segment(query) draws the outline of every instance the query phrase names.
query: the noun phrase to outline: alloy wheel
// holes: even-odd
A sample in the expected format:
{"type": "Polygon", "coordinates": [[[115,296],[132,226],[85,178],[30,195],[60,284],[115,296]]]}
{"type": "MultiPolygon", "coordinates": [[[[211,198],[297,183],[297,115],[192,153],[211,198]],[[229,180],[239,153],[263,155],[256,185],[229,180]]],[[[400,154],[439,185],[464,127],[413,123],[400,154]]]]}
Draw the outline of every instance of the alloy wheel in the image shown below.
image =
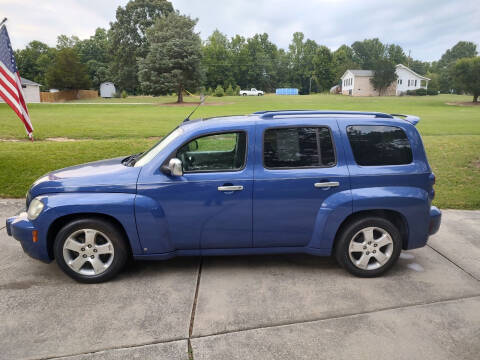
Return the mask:
{"type": "Polygon", "coordinates": [[[67,265],[74,271],[79,274],[89,276],[101,274],[109,268],[113,261],[114,257],[114,247],[112,241],[102,232],[92,229],[82,229],[72,233],[65,241],[63,245],[63,257],[67,265]]]}
{"type": "Polygon", "coordinates": [[[363,270],[372,270],[380,268],[388,262],[392,255],[394,247],[391,235],[384,229],[377,227],[367,227],[357,232],[351,239],[348,250],[350,259],[355,266],[363,270]]]}

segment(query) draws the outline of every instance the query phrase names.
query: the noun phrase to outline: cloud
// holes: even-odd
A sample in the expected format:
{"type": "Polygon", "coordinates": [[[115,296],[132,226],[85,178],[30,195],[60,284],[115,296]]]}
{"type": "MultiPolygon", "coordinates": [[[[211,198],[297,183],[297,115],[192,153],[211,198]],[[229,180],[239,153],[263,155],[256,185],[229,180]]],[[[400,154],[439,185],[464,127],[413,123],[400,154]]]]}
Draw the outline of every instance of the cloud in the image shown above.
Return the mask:
{"type": "Polygon", "coordinates": [[[294,31],[301,31],[307,37],[334,50],[343,44],[351,45],[354,41],[377,37],[383,42],[400,44],[406,52],[410,50],[414,58],[431,61],[439,58],[446,50],[461,40],[478,42],[480,38],[480,8],[477,0],[403,0],[399,1],[371,0],[356,1],[338,0],[311,0],[307,1],[277,0],[264,1],[258,0],[227,1],[205,0],[199,1],[183,0],[173,0],[174,6],[182,12],[199,18],[198,29],[204,39],[216,28],[230,36],[237,34],[250,36],[257,32],[267,32],[275,44],[286,49],[294,31]]]}
{"type": "MultiPolygon", "coordinates": [[[[389,0],[364,0],[360,1],[346,0],[242,0],[238,1],[226,0],[173,0],[174,8],[199,20],[197,28],[204,40],[217,28],[231,37],[237,34],[247,37],[264,32],[268,33],[272,41],[282,48],[287,48],[295,31],[302,31],[309,38],[334,50],[343,44],[351,44],[357,40],[376,37],[380,38],[382,42],[399,44],[415,58],[431,61],[439,58],[446,50],[461,40],[478,42],[480,38],[480,8],[477,0],[389,0]]],[[[110,21],[114,20],[116,7],[126,5],[127,0],[41,0],[0,0],[0,16],[5,16],[9,18],[8,26],[14,48],[22,48],[31,40],[39,40],[54,46],[58,34],[76,35],[84,39],[93,34],[96,27],[108,27],[110,21]]]]}

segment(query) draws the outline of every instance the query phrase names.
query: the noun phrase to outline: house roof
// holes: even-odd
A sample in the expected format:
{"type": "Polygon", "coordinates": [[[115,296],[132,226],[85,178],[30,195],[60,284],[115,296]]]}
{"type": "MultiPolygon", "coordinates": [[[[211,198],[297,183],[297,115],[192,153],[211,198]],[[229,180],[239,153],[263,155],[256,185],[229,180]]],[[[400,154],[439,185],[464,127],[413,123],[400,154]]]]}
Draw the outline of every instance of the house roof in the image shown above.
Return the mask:
{"type": "Polygon", "coordinates": [[[431,79],[426,77],[419,74],[418,74],[406,66],[402,64],[399,64],[395,66],[398,68],[402,68],[408,71],[419,78],[423,80],[431,80],[431,79]]]}
{"type": "Polygon", "coordinates": [[[374,71],[373,70],[369,70],[351,69],[347,69],[341,78],[343,79],[346,75],[349,72],[355,76],[358,77],[370,77],[374,75],[374,71]]]}
{"type": "Polygon", "coordinates": [[[41,86],[42,86],[42,85],[32,81],[24,78],[22,76],[21,79],[21,84],[24,85],[41,86]]]}

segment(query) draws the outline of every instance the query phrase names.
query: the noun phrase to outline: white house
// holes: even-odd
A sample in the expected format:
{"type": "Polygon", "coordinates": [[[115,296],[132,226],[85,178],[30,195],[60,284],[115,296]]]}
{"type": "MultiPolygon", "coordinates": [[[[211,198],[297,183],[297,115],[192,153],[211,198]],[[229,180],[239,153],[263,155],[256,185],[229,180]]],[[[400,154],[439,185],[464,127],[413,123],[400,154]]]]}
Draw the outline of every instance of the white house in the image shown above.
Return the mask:
{"type": "Polygon", "coordinates": [[[115,88],[114,84],[111,82],[104,82],[100,84],[100,96],[103,98],[111,98],[115,96],[116,89],[115,88]]]}
{"type": "MultiPolygon", "coordinates": [[[[42,85],[21,77],[21,83],[25,100],[26,103],[39,103],[40,101],[40,86],[43,86],[42,85]]],[[[0,97],[0,103],[1,103],[5,102],[0,97]]]]}
{"type": "MultiPolygon", "coordinates": [[[[378,92],[373,87],[370,81],[374,74],[374,70],[359,70],[347,69],[341,78],[342,82],[342,95],[359,96],[379,96],[378,92]]],[[[396,67],[397,81],[393,83],[386,89],[382,95],[400,95],[409,90],[413,90],[421,88],[427,88],[430,79],[416,73],[412,70],[402,64],[398,64],[396,67]]]]}
{"type": "Polygon", "coordinates": [[[396,65],[397,82],[396,91],[396,95],[399,95],[409,90],[415,90],[420,88],[427,89],[428,87],[428,82],[430,79],[424,76],[418,74],[412,70],[401,64],[396,65]]]}

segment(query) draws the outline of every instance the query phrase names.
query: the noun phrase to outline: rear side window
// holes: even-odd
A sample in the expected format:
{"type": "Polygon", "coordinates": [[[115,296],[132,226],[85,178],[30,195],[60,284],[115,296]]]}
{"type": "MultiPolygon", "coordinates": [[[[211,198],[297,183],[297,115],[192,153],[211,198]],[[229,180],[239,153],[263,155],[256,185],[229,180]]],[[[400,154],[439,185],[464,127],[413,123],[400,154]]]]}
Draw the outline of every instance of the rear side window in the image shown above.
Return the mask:
{"type": "Polygon", "coordinates": [[[356,162],[362,166],[402,165],[411,163],[413,159],[410,143],[405,133],[401,128],[390,126],[382,126],[365,125],[361,126],[347,126],[347,132],[356,162]]]}
{"type": "Polygon", "coordinates": [[[290,128],[275,128],[267,129],[264,134],[264,145],[263,150],[264,154],[264,167],[272,169],[300,168],[307,167],[329,167],[335,165],[335,153],[329,127],[292,127],[290,128]]]}

